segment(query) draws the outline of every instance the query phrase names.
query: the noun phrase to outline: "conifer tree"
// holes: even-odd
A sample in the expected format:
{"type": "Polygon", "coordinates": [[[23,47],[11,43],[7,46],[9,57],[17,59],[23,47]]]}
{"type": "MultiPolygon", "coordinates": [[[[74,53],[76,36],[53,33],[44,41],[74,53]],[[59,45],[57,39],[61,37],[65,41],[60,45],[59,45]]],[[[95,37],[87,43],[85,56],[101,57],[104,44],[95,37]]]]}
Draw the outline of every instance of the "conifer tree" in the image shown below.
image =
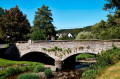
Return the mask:
{"type": "Polygon", "coordinates": [[[55,28],[53,24],[52,25],[53,20],[51,10],[49,10],[49,7],[44,5],[40,8],[39,7],[37,12],[34,13],[36,14],[33,22],[34,25],[32,29],[32,32],[36,30],[39,30],[44,32],[45,36],[51,35],[55,36],[56,34],[55,28]]]}

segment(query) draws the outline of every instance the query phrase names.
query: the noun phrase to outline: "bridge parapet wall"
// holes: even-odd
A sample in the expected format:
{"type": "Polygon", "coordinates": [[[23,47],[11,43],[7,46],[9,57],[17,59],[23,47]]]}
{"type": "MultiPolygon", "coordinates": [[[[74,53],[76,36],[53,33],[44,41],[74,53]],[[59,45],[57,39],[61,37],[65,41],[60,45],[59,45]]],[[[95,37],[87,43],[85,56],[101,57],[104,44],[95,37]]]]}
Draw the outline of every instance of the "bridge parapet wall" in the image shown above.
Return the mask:
{"type": "Polygon", "coordinates": [[[82,53],[90,53],[97,54],[101,52],[103,50],[109,49],[112,48],[112,44],[114,43],[117,47],[120,47],[120,42],[100,42],[102,41],[96,42],[91,42],[87,41],[83,42],[78,42],[79,41],[75,42],[53,42],[47,43],[49,42],[34,43],[17,43],[16,45],[18,48],[20,52],[21,57],[22,56],[30,52],[42,52],[46,54],[55,59],[63,60],[72,55],[82,53]],[[69,48],[71,51],[72,52],[63,54],[63,52],[57,52],[58,55],[55,55],[55,52],[49,52],[42,49],[43,48],[50,49],[55,47],[56,45],[58,48],[62,48],[62,50],[65,50],[69,48]],[[60,56],[61,54],[61,58],[60,56]]]}

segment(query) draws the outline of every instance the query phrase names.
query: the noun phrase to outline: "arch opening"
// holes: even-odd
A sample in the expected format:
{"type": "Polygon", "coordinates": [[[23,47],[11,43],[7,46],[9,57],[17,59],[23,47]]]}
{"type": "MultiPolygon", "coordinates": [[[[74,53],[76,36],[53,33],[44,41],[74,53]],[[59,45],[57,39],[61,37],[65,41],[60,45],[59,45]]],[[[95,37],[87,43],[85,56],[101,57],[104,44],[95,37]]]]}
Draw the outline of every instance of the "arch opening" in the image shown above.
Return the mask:
{"type": "Polygon", "coordinates": [[[44,53],[40,52],[30,52],[24,55],[20,58],[22,62],[23,61],[27,61],[38,62],[48,65],[54,65],[54,61],[56,61],[51,57],[44,53]]]}
{"type": "MultiPolygon", "coordinates": [[[[82,64],[82,62],[76,62],[76,56],[81,55],[79,54],[84,54],[82,53],[76,53],[78,54],[74,54],[68,57],[63,60],[63,69],[73,68],[73,69],[77,67],[79,65],[82,67],[89,66],[89,64],[87,65],[81,65],[82,64]]],[[[85,53],[88,54],[95,55],[96,58],[96,54],[90,53],[85,53]]]]}

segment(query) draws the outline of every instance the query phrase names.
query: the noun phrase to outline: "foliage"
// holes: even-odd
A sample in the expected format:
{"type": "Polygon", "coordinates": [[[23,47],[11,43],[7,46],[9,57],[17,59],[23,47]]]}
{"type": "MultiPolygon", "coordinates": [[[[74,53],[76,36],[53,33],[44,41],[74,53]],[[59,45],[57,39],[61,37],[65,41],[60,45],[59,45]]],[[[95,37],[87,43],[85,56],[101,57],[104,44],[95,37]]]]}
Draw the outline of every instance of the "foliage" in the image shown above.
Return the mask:
{"type": "Polygon", "coordinates": [[[96,74],[100,74],[108,67],[115,64],[119,61],[120,61],[120,48],[118,48],[113,44],[112,43],[113,48],[105,51],[104,50],[98,55],[97,56],[97,63],[93,65],[92,64],[92,68],[93,70],[92,71],[94,71],[98,72],[94,74],[94,72],[90,74],[90,73],[87,72],[91,72],[89,71],[87,71],[83,73],[82,78],[85,79],[86,79],[88,75],[88,78],[90,75],[90,78],[87,79],[90,79],[91,77],[92,74],[93,78],[91,79],[95,79],[94,78],[96,74]]]}
{"type": "Polygon", "coordinates": [[[74,37],[63,36],[59,38],[57,39],[59,40],[74,40],[74,37]]]}
{"type": "Polygon", "coordinates": [[[42,50],[50,52],[54,52],[54,55],[59,57],[62,58],[64,54],[65,55],[66,53],[69,54],[72,52],[70,48],[63,50],[62,48],[58,48],[56,45],[55,47],[50,49],[42,48],[42,50]],[[59,52],[59,53],[58,54],[58,52],[59,52]]]}
{"type": "Polygon", "coordinates": [[[95,79],[97,72],[97,71],[93,69],[89,69],[91,70],[86,71],[82,74],[82,78],[80,79],[95,79]]]}
{"type": "Polygon", "coordinates": [[[46,39],[45,36],[44,32],[41,30],[37,30],[33,32],[32,32],[31,36],[31,40],[45,40],[46,39]]]}
{"type": "Polygon", "coordinates": [[[119,12],[120,8],[120,0],[104,0],[108,2],[106,4],[105,2],[103,9],[106,10],[107,10],[111,13],[113,12],[109,11],[111,10],[115,11],[113,13],[117,13],[120,14],[119,12]]]}
{"type": "Polygon", "coordinates": [[[53,18],[51,17],[52,15],[51,10],[49,10],[49,7],[44,5],[40,8],[38,8],[38,11],[34,13],[36,14],[33,22],[34,25],[31,30],[33,32],[37,30],[41,30],[45,32],[46,33],[44,33],[47,38],[48,35],[52,36],[51,35],[55,36],[56,34],[55,28],[52,23],[53,22],[53,18]]]}
{"type": "Polygon", "coordinates": [[[101,20],[102,21],[98,23],[93,26],[91,32],[92,30],[92,34],[94,34],[95,38],[100,39],[106,40],[111,39],[120,39],[120,34],[119,36],[120,30],[119,24],[120,25],[116,20],[118,16],[116,15],[110,15],[110,14],[106,16],[108,17],[107,21],[101,20]]]}
{"type": "Polygon", "coordinates": [[[9,44],[5,44],[4,48],[8,48],[9,44]]]}
{"type": "Polygon", "coordinates": [[[103,51],[98,55],[97,60],[97,65],[101,68],[111,65],[112,65],[119,61],[120,59],[120,55],[119,51],[120,53],[120,48],[114,47],[114,48],[104,51],[103,51]]]}
{"type": "Polygon", "coordinates": [[[44,72],[46,78],[48,78],[52,77],[52,73],[51,69],[46,69],[44,72]]]}
{"type": "Polygon", "coordinates": [[[95,55],[90,54],[86,53],[82,53],[76,56],[76,61],[81,60],[88,58],[95,58],[95,55]]]}
{"type": "Polygon", "coordinates": [[[41,65],[37,65],[39,66],[36,66],[35,70],[33,71],[37,73],[39,72],[43,72],[45,69],[45,67],[41,65]]]}
{"type": "Polygon", "coordinates": [[[5,13],[4,8],[3,10],[1,6],[0,9],[0,17],[4,15],[5,13]]]}
{"type": "Polygon", "coordinates": [[[12,75],[11,76],[16,74],[20,72],[19,68],[15,69],[17,68],[12,67],[8,67],[6,72],[7,72],[8,75],[12,75]]]}
{"type": "Polygon", "coordinates": [[[3,34],[8,35],[6,36],[10,36],[9,41],[15,41],[24,40],[28,39],[28,36],[27,36],[31,27],[30,26],[30,25],[26,17],[26,15],[23,15],[23,14],[19,9],[17,5],[16,6],[15,8],[10,8],[10,10],[5,10],[5,11],[4,15],[0,17],[0,29],[2,30],[3,34]]]}
{"type": "Polygon", "coordinates": [[[22,71],[18,68],[20,67],[9,67],[4,70],[0,71],[0,79],[4,79],[6,77],[18,74],[22,71]]]}
{"type": "Polygon", "coordinates": [[[87,32],[83,31],[85,32],[81,32],[76,36],[76,40],[83,39],[94,39],[94,35],[90,32],[87,32]]]}
{"type": "Polygon", "coordinates": [[[71,33],[73,33],[75,37],[76,36],[77,36],[79,32],[86,31],[91,31],[91,27],[93,26],[89,26],[82,28],[70,29],[62,29],[57,31],[57,33],[61,34],[66,33],[66,34],[71,33]]]}
{"type": "Polygon", "coordinates": [[[50,49],[42,48],[42,50],[50,52],[61,51],[62,51],[62,48],[58,48],[56,45],[55,47],[50,49]]]}
{"type": "Polygon", "coordinates": [[[17,79],[39,79],[39,75],[31,73],[27,73],[19,75],[17,79]]]}
{"type": "Polygon", "coordinates": [[[39,65],[43,66],[43,64],[35,62],[31,62],[21,61],[13,61],[0,58],[0,67],[4,67],[2,68],[7,67],[9,68],[6,68],[0,71],[0,79],[3,79],[9,76],[18,74],[24,72],[30,71],[33,72],[33,70],[34,70],[36,66],[41,66],[39,65]]]}
{"type": "Polygon", "coordinates": [[[72,71],[68,72],[72,75],[75,73],[72,71]]]}

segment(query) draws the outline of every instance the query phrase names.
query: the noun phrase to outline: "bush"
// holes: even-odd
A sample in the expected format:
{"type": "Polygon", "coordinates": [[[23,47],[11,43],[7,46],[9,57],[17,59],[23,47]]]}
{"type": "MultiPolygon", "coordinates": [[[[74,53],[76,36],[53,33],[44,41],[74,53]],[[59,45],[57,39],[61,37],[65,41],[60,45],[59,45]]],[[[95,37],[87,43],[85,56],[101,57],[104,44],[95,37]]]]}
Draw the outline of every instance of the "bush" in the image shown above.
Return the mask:
{"type": "Polygon", "coordinates": [[[112,65],[119,61],[120,59],[120,48],[114,47],[113,48],[105,51],[102,51],[97,57],[97,65],[102,68],[107,66],[112,65]]]}
{"type": "Polygon", "coordinates": [[[95,79],[97,72],[96,70],[92,69],[87,71],[86,71],[82,74],[82,78],[80,79],[95,79]]]}
{"type": "Polygon", "coordinates": [[[10,74],[10,76],[20,73],[20,69],[18,67],[16,68],[12,67],[8,67],[6,71],[7,75],[9,76],[10,74]]]}
{"type": "Polygon", "coordinates": [[[39,75],[30,73],[24,73],[26,74],[22,74],[17,77],[17,79],[39,79],[39,75]]]}
{"type": "Polygon", "coordinates": [[[118,62],[119,60],[120,62],[120,48],[117,48],[114,44],[113,46],[112,44],[113,48],[105,51],[103,51],[99,54],[97,56],[97,63],[91,66],[92,68],[92,69],[87,71],[82,74],[82,79],[94,79],[96,74],[101,74],[104,70],[106,68],[109,66],[110,66],[118,62]]]}
{"type": "Polygon", "coordinates": [[[63,36],[59,38],[57,39],[59,40],[74,40],[74,37],[63,36]]]}
{"type": "Polygon", "coordinates": [[[34,72],[38,73],[36,72],[42,72],[46,69],[45,68],[43,65],[39,65],[36,67],[34,72]]]}
{"type": "Polygon", "coordinates": [[[46,39],[45,36],[44,32],[40,30],[37,30],[32,33],[30,38],[32,39],[30,40],[45,40],[46,39]]]}
{"type": "Polygon", "coordinates": [[[48,78],[52,77],[52,73],[51,69],[46,69],[44,72],[46,78],[48,78]]]}
{"type": "Polygon", "coordinates": [[[94,39],[94,35],[90,32],[81,32],[77,35],[76,40],[83,39],[94,39]]]}

